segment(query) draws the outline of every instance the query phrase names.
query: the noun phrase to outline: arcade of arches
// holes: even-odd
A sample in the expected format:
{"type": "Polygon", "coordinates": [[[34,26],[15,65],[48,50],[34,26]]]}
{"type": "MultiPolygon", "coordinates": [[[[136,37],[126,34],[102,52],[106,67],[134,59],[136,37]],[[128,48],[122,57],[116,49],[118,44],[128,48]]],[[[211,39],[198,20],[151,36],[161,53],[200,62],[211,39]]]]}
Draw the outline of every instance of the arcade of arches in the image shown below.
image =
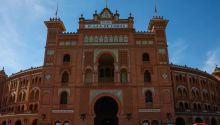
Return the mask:
{"type": "Polygon", "coordinates": [[[98,70],[99,72],[99,83],[114,83],[114,59],[111,55],[107,54],[104,54],[100,56],[99,61],[99,68],[98,66],[99,70],[98,70]]]}

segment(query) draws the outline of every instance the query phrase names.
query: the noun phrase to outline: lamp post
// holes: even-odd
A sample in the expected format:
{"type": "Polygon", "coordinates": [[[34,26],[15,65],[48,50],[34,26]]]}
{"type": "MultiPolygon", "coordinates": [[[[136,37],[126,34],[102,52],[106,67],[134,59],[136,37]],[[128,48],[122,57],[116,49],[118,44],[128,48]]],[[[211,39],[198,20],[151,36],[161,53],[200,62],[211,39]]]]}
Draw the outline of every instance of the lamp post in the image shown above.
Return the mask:
{"type": "Polygon", "coordinates": [[[126,116],[126,118],[128,121],[132,119],[132,114],[131,113],[127,113],[126,116]]]}
{"type": "Polygon", "coordinates": [[[46,114],[42,114],[41,117],[43,121],[46,119],[46,114]]]}
{"type": "Polygon", "coordinates": [[[80,119],[83,121],[87,120],[86,119],[86,114],[84,113],[80,115],[80,119]]]}

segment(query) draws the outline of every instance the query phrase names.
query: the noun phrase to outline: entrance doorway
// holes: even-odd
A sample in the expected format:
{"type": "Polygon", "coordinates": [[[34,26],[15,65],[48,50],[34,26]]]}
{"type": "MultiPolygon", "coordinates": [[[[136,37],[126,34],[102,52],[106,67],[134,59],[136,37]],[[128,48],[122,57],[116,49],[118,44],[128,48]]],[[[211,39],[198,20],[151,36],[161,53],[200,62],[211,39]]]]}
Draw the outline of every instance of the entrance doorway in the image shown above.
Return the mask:
{"type": "Polygon", "coordinates": [[[94,120],[94,125],[118,125],[118,120],[117,116],[118,110],[118,105],[117,103],[113,98],[109,97],[103,97],[99,99],[95,104],[94,109],[96,116],[94,120]]]}
{"type": "Polygon", "coordinates": [[[21,125],[21,121],[19,120],[17,120],[15,124],[16,125],[21,125]]]}
{"type": "Polygon", "coordinates": [[[176,125],[185,125],[185,122],[183,118],[180,117],[176,119],[176,125]]]}

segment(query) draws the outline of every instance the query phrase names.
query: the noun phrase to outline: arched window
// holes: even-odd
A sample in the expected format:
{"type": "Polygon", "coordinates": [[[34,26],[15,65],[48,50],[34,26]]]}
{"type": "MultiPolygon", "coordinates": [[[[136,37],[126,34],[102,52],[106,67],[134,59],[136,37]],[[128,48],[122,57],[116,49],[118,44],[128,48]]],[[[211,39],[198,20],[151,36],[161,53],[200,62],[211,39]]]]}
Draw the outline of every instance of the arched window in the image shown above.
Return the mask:
{"type": "Polygon", "coordinates": [[[144,121],[143,121],[142,125],[150,125],[148,121],[146,120],[144,121]]]}
{"type": "Polygon", "coordinates": [[[63,57],[63,62],[66,63],[70,62],[70,55],[69,54],[65,54],[63,57]]]}
{"type": "Polygon", "coordinates": [[[194,111],[197,111],[197,104],[194,103],[194,111]]]}
{"type": "Polygon", "coordinates": [[[200,96],[198,91],[196,91],[196,98],[199,98],[200,96]]]}
{"type": "Polygon", "coordinates": [[[35,104],[34,107],[34,111],[38,111],[38,104],[35,104]]]}
{"type": "Polygon", "coordinates": [[[145,71],[144,76],[144,82],[151,82],[151,75],[149,71],[145,71]]]}
{"type": "Polygon", "coordinates": [[[31,103],[29,106],[29,111],[33,111],[33,105],[31,103]]]}
{"type": "Polygon", "coordinates": [[[217,120],[213,118],[211,120],[211,125],[217,125],[217,120]]]}
{"type": "Polygon", "coordinates": [[[186,97],[187,97],[187,93],[186,89],[183,89],[183,96],[186,97]]]}
{"type": "Polygon", "coordinates": [[[18,101],[21,102],[22,100],[22,92],[20,92],[18,97],[18,101]]]}
{"type": "Polygon", "coordinates": [[[186,103],[184,104],[185,108],[185,109],[189,109],[188,103],[186,103]]]}
{"type": "Polygon", "coordinates": [[[32,125],[37,125],[38,121],[36,118],[32,123],[32,125]]]}
{"type": "Polygon", "coordinates": [[[35,100],[35,92],[33,90],[30,95],[30,100],[33,101],[35,100]]]}
{"type": "Polygon", "coordinates": [[[201,111],[202,109],[200,104],[198,104],[198,111],[201,111]]]}
{"type": "Polygon", "coordinates": [[[151,125],[159,125],[159,122],[157,120],[153,120],[151,123],[151,125]]]}
{"type": "Polygon", "coordinates": [[[184,109],[184,107],[182,102],[180,102],[179,104],[179,108],[182,112],[184,109]]]}
{"type": "Polygon", "coordinates": [[[67,71],[65,71],[62,75],[62,81],[60,82],[64,83],[68,83],[69,81],[69,75],[67,71]]]}
{"type": "Polygon", "coordinates": [[[182,97],[182,92],[180,88],[178,88],[178,97],[182,97]]]}
{"type": "Polygon", "coordinates": [[[148,53],[144,53],[142,56],[142,60],[145,61],[150,61],[149,54],[148,53]]]}
{"type": "Polygon", "coordinates": [[[15,124],[16,125],[22,125],[21,120],[17,120],[15,124]]]}
{"type": "Polygon", "coordinates": [[[152,104],[153,102],[153,96],[152,92],[148,90],[145,94],[145,102],[148,104],[152,104]]]}
{"type": "Polygon", "coordinates": [[[176,119],[176,125],[185,125],[185,120],[184,119],[179,117],[179,118],[176,119]]]}
{"type": "Polygon", "coordinates": [[[65,91],[63,91],[60,96],[60,104],[67,104],[68,93],[65,91]]]}
{"type": "Polygon", "coordinates": [[[192,90],[192,94],[193,98],[196,98],[196,94],[194,90],[192,90]]]}
{"type": "Polygon", "coordinates": [[[56,125],[62,125],[60,121],[56,121],[55,124],[56,125]]]}
{"type": "Polygon", "coordinates": [[[22,101],[25,101],[26,96],[26,92],[23,92],[22,101]]]}
{"type": "Polygon", "coordinates": [[[202,119],[197,117],[195,120],[195,123],[203,123],[203,120],[202,119]]]}
{"type": "Polygon", "coordinates": [[[119,79],[121,79],[121,83],[127,83],[128,81],[127,73],[126,69],[122,69],[120,74],[121,78],[119,79]]]}
{"type": "Polygon", "coordinates": [[[39,94],[40,96],[39,90],[36,90],[35,96],[35,100],[38,101],[39,99],[39,94]]]}
{"type": "Polygon", "coordinates": [[[65,120],[64,125],[70,125],[70,122],[68,121],[66,121],[65,120]]]}
{"type": "Polygon", "coordinates": [[[21,110],[23,113],[24,109],[24,105],[22,105],[21,110]]]}
{"type": "Polygon", "coordinates": [[[2,125],[6,125],[6,121],[4,121],[3,120],[2,125]]]}
{"type": "Polygon", "coordinates": [[[85,83],[92,83],[92,79],[93,79],[92,75],[92,71],[89,69],[86,70],[84,81],[85,79],[85,83]]]}

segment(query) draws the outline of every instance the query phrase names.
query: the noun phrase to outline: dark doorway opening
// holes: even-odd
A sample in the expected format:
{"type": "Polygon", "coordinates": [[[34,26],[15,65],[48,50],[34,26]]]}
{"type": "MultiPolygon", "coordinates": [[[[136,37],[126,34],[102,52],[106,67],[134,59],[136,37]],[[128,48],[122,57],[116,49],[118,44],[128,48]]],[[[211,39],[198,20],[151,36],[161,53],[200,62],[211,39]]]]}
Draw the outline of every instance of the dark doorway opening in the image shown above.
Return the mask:
{"type": "Polygon", "coordinates": [[[211,125],[217,125],[217,123],[216,119],[212,118],[211,121],[211,125]]]}
{"type": "Polygon", "coordinates": [[[4,121],[3,120],[2,125],[6,125],[6,121],[4,121]]]}
{"type": "Polygon", "coordinates": [[[37,119],[33,121],[32,124],[33,125],[37,125],[38,121],[37,119]]]}
{"type": "Polygon", "coordinates": [[[195,121],[195,123],[203,123],[202,119],[200,118],[196,118],[195,121]]]}
{"type": "Polygon", "coordinates": [[[95,104],[94,109],[96,116],[94,120],[94,125],[118,125],[118,120],[117,116],[118,110],[118,105],[117,103],[113,98],[109,97],[103,97],[99,99],[95,104]]]}
{"type": "Polygon", "coordinates": [[[20,120],[16,121],[15,125],[21,125],[22,124],[20,120]]]}
{"type": "Polygon", "coordinates": [[[176,121],[176,125],[185,125],[185,122],[183,118],[177,118],[176,121]]]}

